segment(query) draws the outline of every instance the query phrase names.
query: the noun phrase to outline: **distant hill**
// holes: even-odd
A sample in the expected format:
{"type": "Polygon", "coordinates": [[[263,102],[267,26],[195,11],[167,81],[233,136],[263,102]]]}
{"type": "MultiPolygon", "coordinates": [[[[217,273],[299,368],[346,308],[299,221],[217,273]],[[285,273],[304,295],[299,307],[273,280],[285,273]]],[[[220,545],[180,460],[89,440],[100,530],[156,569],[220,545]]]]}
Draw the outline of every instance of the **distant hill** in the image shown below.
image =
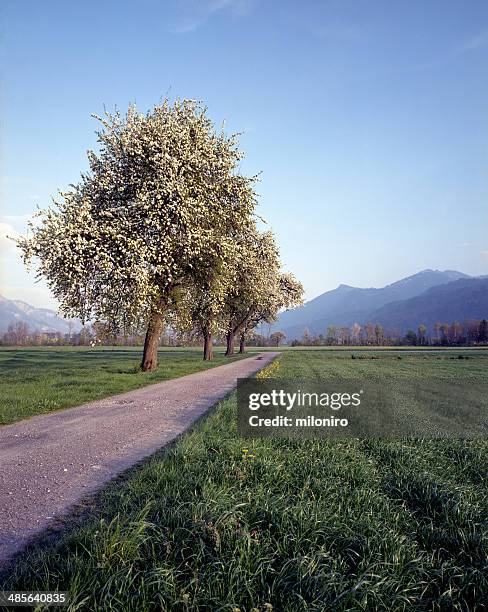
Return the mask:
{"type": "MultiPolygon", "coordinates": [[[[419,324],[424,323],[432,333],[432,327],[437,321],[451,323],[456,320],[476,319],[488,316],[488,277],[471,277],[460,272],[448,270],[442,271],[428,269],[381,288],[357,288],[342,284],[334,290],[326,292],[297,309],[282,313],[271,331],[281,330],[285,333],[288,341],[301,337],[305,328],[312,334],[325,334],[329,325],[350,326],[354,323],[364,324],[368,322],[379,323],[386,329],[403,334],[409,329],[416,330],[419,324]]],[[[61,317],[53,310],[36,308],[20,300],[8,300],[0,295],[0,333],[4,332],[12,321],[21,320],[26,322],[31,330],[69,332],[69,320],[61,317]]],[[[74,333],[82,327],[79,319],[72,319],[74,333]]]]}
{"type": "Polygon", "coordinates": [[[415,297],[434,287],[462,279],[470,279],[468,275],[456,271],[448,270],[443,271],[427,269],[416,274],[393,283],[382,288],[357,288],[342,284],[338,287],[319,296],[297,309],[282,313],[277,321],[273,326],[273,330],[282,330],[286,335],[288,341],[302,336],[305,327],[313,334],[325,334],[328,325],[349,326],[356,322],[361,324],[373,319],[371,315],[388,304],[415,297]]]}
{"type": "Polygon", "coordinates": [[[371,321],[377,322],[386,328],[398,329],[403,335],[408,329],[416,330],[421,323],[425,324],[430,332],[436,322],[444,322],[451,323],[455,321],[462,322],[469,319],[477,319],[488,318],[488,278],[468,278],[431,288],[420,295],[409,299],[390,303],[377,310],[370,315],[371,321]]]}
{"type": "MultiPolygon", "coordinates": [[[[42,308],[36,308],[20,300],[10,300],[0,295],[0,333],[6,332],[9,323],[20,320],[26,322],[32,331],[36,330],[46,332],[50,331],[54,332],[69,333],[69,320],[59,316],[55,311],[42,308]]],[[[76,332],[81,328],[81,322],[77,319],[71,319],[73,326],[71,331],[76,332]]]]}

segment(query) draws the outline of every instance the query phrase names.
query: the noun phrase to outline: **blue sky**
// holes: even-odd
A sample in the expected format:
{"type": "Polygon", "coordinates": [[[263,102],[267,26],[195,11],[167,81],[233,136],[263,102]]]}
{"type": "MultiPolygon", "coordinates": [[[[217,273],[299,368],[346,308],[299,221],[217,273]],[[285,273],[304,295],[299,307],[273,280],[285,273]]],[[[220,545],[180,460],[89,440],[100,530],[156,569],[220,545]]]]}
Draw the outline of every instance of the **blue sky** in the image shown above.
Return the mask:
{"type": "MultiPolygon", "coordinates": [[[[247,155],[241,167],[248,173],[261,172],[260,211],[277,235],[285,266],[304,282],[308,299],[342,283],[360,286],[381,286],[424,268],[457,269],[470,274],[488,274],[488,3],[481,1],[450,2],[429,0],[401,2],[367,0],[294,1],[220,0],[56,1],[4,0],[1,11],[1,232],[25,232],[25,220],[38,206],[45,207],[58,190],[75,181],[87,166],[85,149],[94,148],[96,123],[89,115],[134,103],[144,112],[167,95],[204,100],[217,124],[226,119],[228,131],[242,131],[241,144],[247,155]]],[[[25,272],[17,254],[2,236],[1,294],[42,306],[54,306],[47,288],[25,272]]]]}

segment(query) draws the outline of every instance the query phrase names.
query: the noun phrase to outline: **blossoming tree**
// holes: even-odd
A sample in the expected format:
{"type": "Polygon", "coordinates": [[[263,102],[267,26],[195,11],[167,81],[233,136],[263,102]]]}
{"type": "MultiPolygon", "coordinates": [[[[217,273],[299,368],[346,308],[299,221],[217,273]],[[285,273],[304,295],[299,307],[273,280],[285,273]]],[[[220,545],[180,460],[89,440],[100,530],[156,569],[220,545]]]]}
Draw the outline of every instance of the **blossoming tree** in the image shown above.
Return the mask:
{"type": "Polygon", "coordinates": [[[215,130],[203,107],[194,101],[184,100],[171,104],[167,101],[146,114],[140,114],[132,105],[124,117],[118,113],[97,118],[103,126],[98,133],[99,153],[89,152],[89,171],[81,176],[81,180],[61,195],[61,200],[53,207],[38,213],[39,223],[31,223],[31,235],[17,240],[27,264],[34,258],[38,263],[38,276],[45,278],[65,314],[87,320],[107,321],[115,329],[130,330],[144,321],[147,328],[141,367],[147,372],[157,367],[157,350],[166,315],[176,304],[179,292],[197,279],[213,278],[215,268],[229,264],[235,253],[235,233],[251,224],[255,205],[254,180],[237,173],[237,166],[242,155],[237,145],[237,138],[215,130]]]}
{"type": "Polygon", "coordinates": [[[302,304],[303,287],[290,272],[285,274],[280,272],[281,265],[273,234],[269,232],[260,233],[256,232],[247,235],[245,243],[241,247],[240,258],[236,260],[238,264],[236,275],[236,281],[226,297],[224,309],[227,325],[227,345],[226,356],[234,355],[234,343],[236,335],[241,337],[241,352],[243,352],[245,335],[250,332],[262,321],[270,322],[274,321],[279,311],[284,308],[291,308],[302,304]]]}

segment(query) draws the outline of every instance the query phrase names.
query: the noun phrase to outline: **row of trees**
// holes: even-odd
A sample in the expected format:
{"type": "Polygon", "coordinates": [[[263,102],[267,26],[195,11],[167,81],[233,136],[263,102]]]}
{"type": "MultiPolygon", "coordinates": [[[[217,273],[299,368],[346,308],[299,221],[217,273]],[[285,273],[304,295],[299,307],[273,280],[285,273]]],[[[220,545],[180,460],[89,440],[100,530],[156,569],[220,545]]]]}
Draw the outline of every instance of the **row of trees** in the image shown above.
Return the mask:
{"type": "MultiPolygon", "coordinates": [[[[10,346],[141,346],[144,342],[144,333],[136,333],[128,334],[120,332],[116,333],[107,325],[101,322],[85,325],[80,329],[74,329],[74,325],[66,332],[31,329],[26,321],[14,320],[9,323],[6,332],[0,334],[0,345],[10,346]]],[[[268,333],[268,335],[262,335],[253,331],[241,333],[239,337],[239,352],[244,353],[246,344],[259,347],[266,346],[279,347],[287,338],[283,332],[268,333]]],[[[200,334],[194,330],[188,332],[167,327],[162,331],[159,346],[198,346],[201,341],[200,334]]],[[[213,340],[213,344],[225,345],[227,340],[225,333],[219,333],[213,340]]]]}
{"type": "MultiPolygon", "coordinates": [[[[7,330],[0,334],[0,345],[8,346],[141,346],[144,342],[144,333],[136,334],[113,333],[109,326],[101,322],[85,325],[80,329],[65,332],[31,329],[26,321],[14,320],[9,323],[7,330]]],[[[199,333],[180,331],[166,326],[161,335],[159,346],[183,347],[197,346],[202,342],[199,333]]],[[[281,345],[287,337],[281,332],[270,333],[266,336],[253,332],[239,334],[239,352],[244,353],[246,344],[253,346],[269,346],[276,347],[281,345]]],[[[219,345],[225,344],[227,339],[225,333],[214,336],[213,343],[219,345]]]]}
{"type": "Polygon", "coordinates": [[[454,345],[483,344],[488,342],[488,322],[485,318],[481,320],[470,320],[463,323],[456,321],[452,323],[435,323],[430,334],[426,325],[422,324],[418,326],[417,330],[408,330],[406,334],[402,335],[395,330],[386,330],[379,324],[369,323],[362,326],[357,323],[351,326],[329,326],[325,335],[321,334],[313,335],[305,328],[301,339],[295,339],[290,343],[294,346],[344,345],[349,346],[359,345],[382,346],[405,344],[418,346],[437,345],[447,346],[454,345]]]}
{"type": "MultiPolygon", "coordinates": [[[[306,329],[300,341],[296,339],[291,342],[291,346],[305,346],[364,345],[383,346],[394,345],[437,346],[484,344],[488,343],[488,320],[470,320],[462,325],[457,322],[450,324],[435,324],[433,335],[429,336],[425,325],[420,325],[416,331],[409,329],[404,336],[384,331],[382,326],[370,324],[358,333],[358,327],[342,327],[328,326],[327,335],[311,335],[306,329]]],[[[0,335],[0,344],[17,346],[65,345],[88,346],[103,345],[126,346],[140,346],[144,341],[144,333],[127,334],[121,333],[114,334],[110,326],[101,322],[83,326],[80,331],[70,331],[66,333],[31,330],[26,322],[17,320],[10,323],[6,332],[0,335]]],[[[245,343],[254,346],[280,347],[286,340],[286,335],[280,331],[261,335],[255,330],[241,333],[239,337],[240,352],[244,352],[245,343]]],[[[195,329],[188,331],[167,327],[163,330],[160,340],[160,346],[195,346],[199,344],[201,336],[195,329]]],[[[215,335],[213,342],[217,344],[225,343],[227,339],[225,332],[215,335]]]]}
{"type": "Polygon", "coordinates": [[[473,319],[465,322],[463,324],[458,321],[451,323],[446,323],[436,322],[433,327],[433,334],[428,335],[426,325],[420,325],[417,331],[409,330],[406,335],[408,343],[414,345],[458,345],[481,344],[488,343],[488,319],[477,320],[473,319]]]}
{"type": "Polygon", "coordinates": [[[272,232],[260,232],[257,227],[255,177],[246,177],[237,170],[243,153],[238,148],[237,135],[227,136],[223,130],[216,131],[204,108],[197,102],[185,100],[171,104],[167,101],[142,115],[132,105],[124,117],[118,113],[97,117],[101,124],[98,134],[99,153],[88,152],[89,171],[48,210],[39,212],[30,225],[29,235],[17,241],[27,265],[34,259],[38,262],[38,276],[46,279],[66,316],[104,323],[113,334],[138,335],[145,328],[144,350],[141,367],[146,372],[157,367],[157,350],[163,330],[168,325],[185,333],[199,335],[204,341],[204,359],[212,359],[212,337],[226,333],[227,355],[233,355],[235,338],[244,339],[260,321],[273,321],[280,309],[293,307],[301,303],[303,287],[292,275],[282,273],[278,250],[272,232]]]}
{"type": "MultiPolygon", "coordinates": [[[[135,334],[130,335],[118,334],[113,334],[104,323],[95,323],[91,325],[85,325],[77,332],[73,328],[66,332],[31,329],[25,321],[14,320],[10,322],[5,332],[0,335],[0,344],[8,346],[66,346],[70,345],[77,346],[112,345],[131,346],[140,346],[144,340],[143,336],[135,334]]],[[[179,341],[172,332],[164,338],[166,345],[176,345],[179,341]]]]}

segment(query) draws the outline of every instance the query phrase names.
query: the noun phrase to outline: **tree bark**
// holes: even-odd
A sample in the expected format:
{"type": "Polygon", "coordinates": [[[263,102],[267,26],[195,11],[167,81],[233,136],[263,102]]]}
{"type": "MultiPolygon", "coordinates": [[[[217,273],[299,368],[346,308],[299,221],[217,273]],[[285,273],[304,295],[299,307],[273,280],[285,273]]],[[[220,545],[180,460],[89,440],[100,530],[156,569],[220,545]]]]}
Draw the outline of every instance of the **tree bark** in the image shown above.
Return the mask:
{"type": "Polygon", "coordinates": [[[229,330],[227,334],[227,349],[225,355],[226,356],[233,356],[234,354],[234,332],[233,330],[229,330]]]}
{"type": "Polygon", "coordinates": [[[209,332],[204,332],[204,351],[203,360],[212,360],[213,358],[213,353],[212,334],[209,332]]]}
{"type": "Polygon", "coordinates": [[[158,349],[159,343],[164,326],[164,321],[163,314],[159,311],[163,303],[158,303],[158,310],[154,310],[150,316],[145,339],[143,355],[141,365],[141,370],[145,372],[149,371],[153,371],[157,368],[158,362],[158,349]]]}
{"type": "Polygon", "coordinates": [[[245,353],[245,338],[244,334],[241,334],[240,338],[240,342],[239,353],[241,354],[245,353]]]}

